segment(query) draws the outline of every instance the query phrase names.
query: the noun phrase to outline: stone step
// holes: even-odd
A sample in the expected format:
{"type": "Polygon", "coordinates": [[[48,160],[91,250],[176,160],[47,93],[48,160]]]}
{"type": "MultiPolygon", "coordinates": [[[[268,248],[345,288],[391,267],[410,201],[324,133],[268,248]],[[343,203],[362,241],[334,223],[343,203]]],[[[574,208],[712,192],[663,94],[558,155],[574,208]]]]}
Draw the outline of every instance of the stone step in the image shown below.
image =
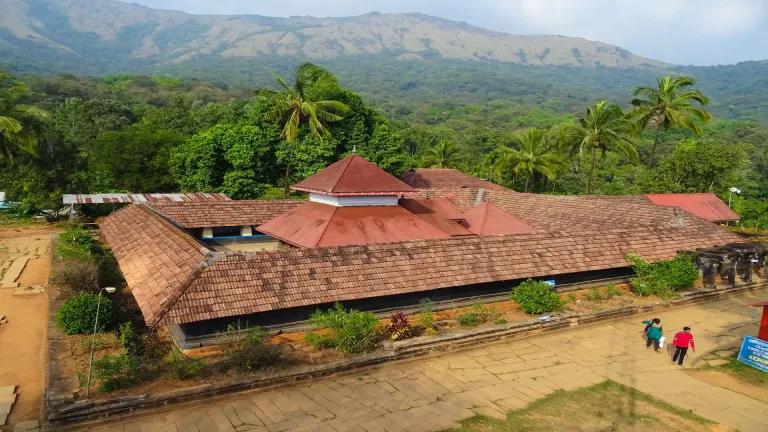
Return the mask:
{"type": "Polygon", "coordinates": [[[30,258],[31,257],[26,255],[16,258],[8,269],[3,276],[2,280],[0,280],[0,284],[3,287],[16,287],[19,285],[16,281],[21,274],[30,258]],[[16,284],[15,286],[12,284],[16,284]]]}

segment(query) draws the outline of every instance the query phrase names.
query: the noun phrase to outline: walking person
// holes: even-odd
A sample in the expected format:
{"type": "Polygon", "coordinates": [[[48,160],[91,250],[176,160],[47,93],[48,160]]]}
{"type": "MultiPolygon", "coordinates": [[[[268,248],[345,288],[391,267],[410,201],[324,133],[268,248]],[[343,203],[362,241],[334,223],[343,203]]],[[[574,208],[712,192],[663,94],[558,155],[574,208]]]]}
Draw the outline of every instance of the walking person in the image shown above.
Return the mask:
{"type": "Polygon", "coordinates": [[[646,348],[650,348],[652,344],[655,352],[660,353],[660,340],[663,336],[663,330],[660,318],[654,318],[651,320],[646,320],[641,323],[646,325],[645,329],[646,339],[646,348]]]}
{"type": "Polygon", "coordinates": [[[672,362],[677,361],[679,366],[682,366],[689,347],[695,352],[695,345],[694,338],[691,332],[691,327],[685,326],[681,332],[676,333],[672,341],[675,348],[674,354],[672,358],[672,362]]]}

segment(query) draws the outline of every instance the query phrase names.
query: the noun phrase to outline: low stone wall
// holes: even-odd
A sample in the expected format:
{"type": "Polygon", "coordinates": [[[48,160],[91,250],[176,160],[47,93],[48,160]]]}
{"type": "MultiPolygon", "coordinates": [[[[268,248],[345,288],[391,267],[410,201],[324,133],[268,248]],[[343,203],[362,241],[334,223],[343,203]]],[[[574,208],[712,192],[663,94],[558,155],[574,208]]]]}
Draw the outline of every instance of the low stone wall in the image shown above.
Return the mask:
{"type": "MultiPolygon", "coordinates": [[[[546,321],[534,319],[528,321],[456,331],[445,335],[425,336],[403,341],[385,343],[383,349],[375,352],[321,365],[304,366],[283,370],[224,384],[208,384],[162,393],[100,401],[75,401],[71,399],[48,400],[48,426],[63,426],[98,420],[103,418],[159,411],[169,405],[183,403],[251,390],[262,390],[348,372],[388,362],[475,346],[479,343],[531,335],[617,319],[632,315],[660,310],[683,305],[716,300],[723,296],[768,288],[768,282],[762,281],[727,289],[702,289],[684,294],[674,300],[652,305],[623,307],[589,314],[568,314],[556,316],[546,321]]],[[[49,397],[55,395],[49,391],[49,397]]]]}

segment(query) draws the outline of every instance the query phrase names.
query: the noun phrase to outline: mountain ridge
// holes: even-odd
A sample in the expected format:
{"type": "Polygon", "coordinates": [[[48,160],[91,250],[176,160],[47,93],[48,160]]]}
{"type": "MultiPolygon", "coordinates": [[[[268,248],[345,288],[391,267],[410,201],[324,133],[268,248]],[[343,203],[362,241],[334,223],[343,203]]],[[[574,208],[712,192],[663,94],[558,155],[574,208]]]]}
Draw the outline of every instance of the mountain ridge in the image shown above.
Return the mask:
{"type": "Polygon", "coordinates": [[[553,35],[515,35],[486,29],[421,13],[386,14],[375,12],[357,16],[321,18],[308,16],[272,17],[257,15],[196,15],[110,0],[0,0],[0,7],[6,12],[0,18],[0,55],[13,57],[17,69],[32,69],[81,73],[107,73],[134,72],[181,63],[199,56],[215,55],[225,59],[256,59],[273,56],[303,57],[309,60],[324,60],[373,54],[387,56],[400,61],[432,59],[472,60],[547,66],[552,65],[626,67],[669,67],[665,63],[635,55],[617,46],[582,38],[553,35]]]}

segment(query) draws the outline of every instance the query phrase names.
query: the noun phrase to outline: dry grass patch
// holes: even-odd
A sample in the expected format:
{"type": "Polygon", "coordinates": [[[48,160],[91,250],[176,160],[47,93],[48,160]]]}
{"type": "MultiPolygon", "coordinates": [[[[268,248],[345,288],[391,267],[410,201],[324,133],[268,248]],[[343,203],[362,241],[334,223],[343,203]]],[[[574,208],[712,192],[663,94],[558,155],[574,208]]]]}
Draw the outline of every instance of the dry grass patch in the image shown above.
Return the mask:
{"type": "Polygon", "coordinates": [[[526,409],[510,411],[505,421],[479,416],[464,421],[460,427],[450,432],[532,432],[570,431],[589,432],[593,431],[652,432],[721,432],[730,430],[688,411],[675,407],[629,387],[610,381],[606,381],[596,385],[568,392],[560,390],[531,404],[526,409]]]}

